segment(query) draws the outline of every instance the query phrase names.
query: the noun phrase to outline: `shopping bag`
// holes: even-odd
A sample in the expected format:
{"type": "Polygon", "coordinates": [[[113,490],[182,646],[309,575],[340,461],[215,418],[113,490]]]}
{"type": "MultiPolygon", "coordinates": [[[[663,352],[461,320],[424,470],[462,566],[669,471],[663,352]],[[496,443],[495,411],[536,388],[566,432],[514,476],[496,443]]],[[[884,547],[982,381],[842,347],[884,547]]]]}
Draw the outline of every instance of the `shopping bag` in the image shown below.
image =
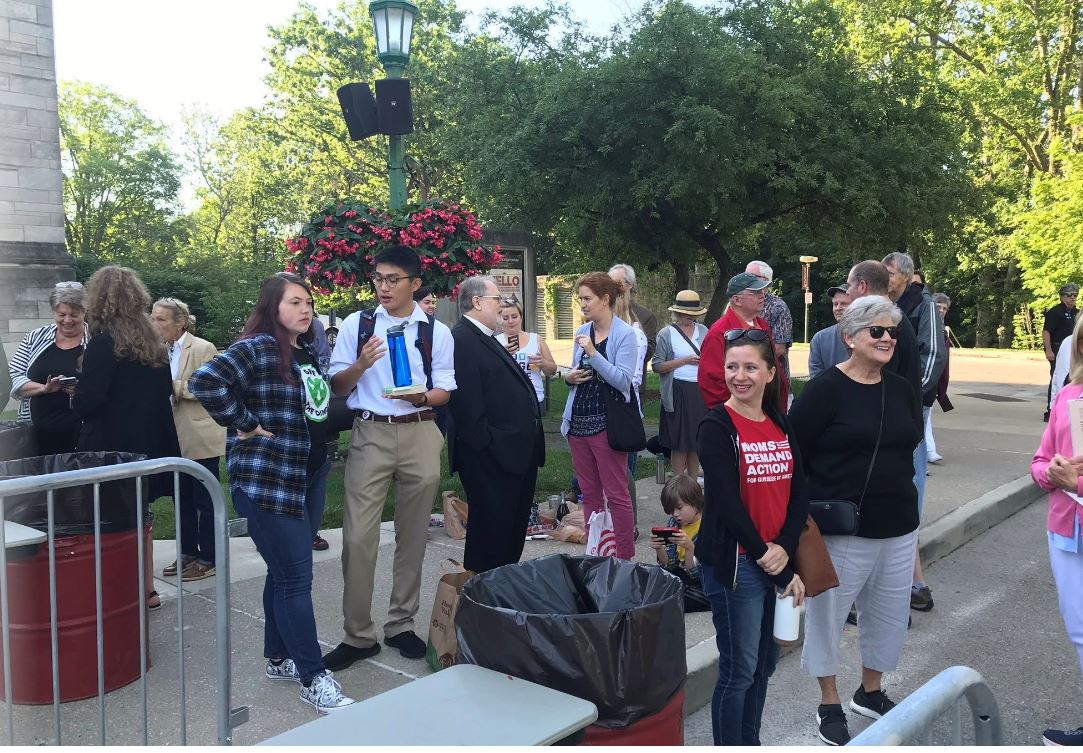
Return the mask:
{"type": "Polygon", "coordinates": [[[616,552],[616,540],[611,513],[610,513],[607,506],[601,511],[596,511],[591,514],[588,524],[588,535],[586,547],[586,554],[592,556],[614,556],[616,552]]]}
{"type": "Polygon", "coordinates": [[[442,575],[438,584],[430,621],[426,655],[426,661],[433,671],[439,671],[455,664],[458,656],[458,646],[455,628],[455,617],[462,587],[475,573],[463,569],[459,562],[448,560],[455,569],[442,575]]]}
{"type": "Polygon", "coordinates": [[[465,528],[468,515],[468,504],[456,496],[454,491],[449,490],[442,493],[442,505],[444,517],[444,526],[446,535],[452,539],[461,540],[465,538],[466,532],[465,528]]]}

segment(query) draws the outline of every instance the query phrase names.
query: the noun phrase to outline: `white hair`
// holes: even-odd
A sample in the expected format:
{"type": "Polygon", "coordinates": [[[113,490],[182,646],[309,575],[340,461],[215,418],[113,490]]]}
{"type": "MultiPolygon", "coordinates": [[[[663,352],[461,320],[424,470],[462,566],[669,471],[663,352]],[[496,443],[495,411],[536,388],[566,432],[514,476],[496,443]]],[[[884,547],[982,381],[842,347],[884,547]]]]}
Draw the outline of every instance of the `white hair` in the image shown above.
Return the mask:
{"type": "Polygon", "coordinates": [[[882,259],[882,263],[886,265],[891,265],[895,267],[896,271],[909,279],[914,275],[915,267],[912,257],[906,253],[898,252],[894,252],[889,254],[882,259]]]}
{"type": "Polygon", "coordinates": [[[461,313],[465,314],[473,309],[473,297],[486,294],[487,283],[491,283],[495,286],[497,281],[491,276],[476,276],[466,278],[460,285],[458,302],[461,313]]]}
{"type": "Polygon", "coordinates": [[[633,289],[636,284],[636,275],[633,267],[627,264],[614,264],[608,271],[609,274],[618,269],[623,271],[626,279],[633,289]]]}
{"type": "Polygon", "coordinates": [[[846,337],[853,338],[863,329],[873,324],[878,320],[886,317],[891,319],[893,325],[898,325],[902,317],[902,312],[897,306],[884,296],[873,295],[860,298],[849,306],[839,321],[839,332],[846,337]]]}

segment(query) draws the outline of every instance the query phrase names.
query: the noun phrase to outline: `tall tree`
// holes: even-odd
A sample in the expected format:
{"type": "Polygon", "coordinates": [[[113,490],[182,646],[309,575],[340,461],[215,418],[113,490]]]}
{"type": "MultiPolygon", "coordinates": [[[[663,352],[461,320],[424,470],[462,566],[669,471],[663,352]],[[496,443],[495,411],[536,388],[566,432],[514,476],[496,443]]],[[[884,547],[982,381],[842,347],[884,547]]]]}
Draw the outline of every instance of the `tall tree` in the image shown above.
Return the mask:
{"type": "Polygon", "coordinates": [[[183,239],[184,227],[175,225],[176,199],[180,184],[180,167],[165,142],[164,128],[146,116],[135,102],[123,98],[105,87],[79,82],[61,82],[59,97],[59,108],[67,246],[74,255],[127,263],[169,263],[183,239]]]}

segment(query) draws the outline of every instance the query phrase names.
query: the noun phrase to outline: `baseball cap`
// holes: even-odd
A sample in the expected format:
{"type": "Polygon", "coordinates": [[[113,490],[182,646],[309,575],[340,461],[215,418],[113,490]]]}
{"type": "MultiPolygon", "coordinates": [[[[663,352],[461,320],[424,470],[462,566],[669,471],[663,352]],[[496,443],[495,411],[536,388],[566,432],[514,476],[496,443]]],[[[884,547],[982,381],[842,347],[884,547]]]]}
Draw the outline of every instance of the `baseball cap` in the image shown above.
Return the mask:
{"type": "Polygon", "coordinates": [[[844,282],[840,284],[832,287],[827,290],[826,294],[829,299],[834,298],[832,297],[838,293],[848,293],[848,282],[844,282]]]}
{"type": "Polygon", "coordinates": [[[773,270],[766,262],[755,260],[748,263],[744,272],[749,273],[766,280],[770,283],[773,281],[773,270]]]}
{"type": "Polygon", "coordinates": [[[767,287],[771,283],[749,272],[743,272],[731,277],[727,284],[727,295],[732,296],[748,290],[753,291],[758,291],[767,287]]]}

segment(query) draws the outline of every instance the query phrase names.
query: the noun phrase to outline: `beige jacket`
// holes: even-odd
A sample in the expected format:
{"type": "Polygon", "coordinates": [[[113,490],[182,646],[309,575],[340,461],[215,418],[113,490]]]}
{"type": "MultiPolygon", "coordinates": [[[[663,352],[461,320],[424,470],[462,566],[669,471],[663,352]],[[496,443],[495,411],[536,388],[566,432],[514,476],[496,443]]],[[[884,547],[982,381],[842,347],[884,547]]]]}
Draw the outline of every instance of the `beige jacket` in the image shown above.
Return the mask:
{"type": "Polygon", "coordinates": [[[189,377],[204,364],[217,356],[217,348],[211,343],[187,333],[182,344],[177,379],[173,380],[174,416],[182,457],[195,460],[224,456],[226,429],[214,422],[197,398],[189,391],[187,384],[189,377]]]}

